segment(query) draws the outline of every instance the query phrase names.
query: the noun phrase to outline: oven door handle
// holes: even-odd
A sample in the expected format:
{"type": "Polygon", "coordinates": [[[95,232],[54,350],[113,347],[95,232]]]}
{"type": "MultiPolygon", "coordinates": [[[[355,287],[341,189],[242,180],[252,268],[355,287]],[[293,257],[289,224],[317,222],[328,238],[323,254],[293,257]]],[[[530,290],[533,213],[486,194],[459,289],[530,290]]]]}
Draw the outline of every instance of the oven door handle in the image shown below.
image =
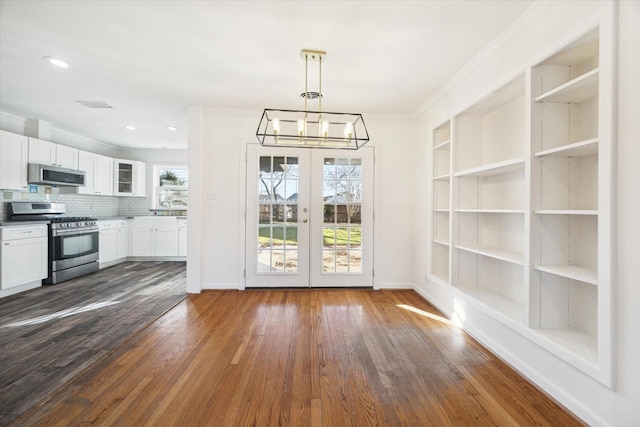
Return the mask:
{"type": "Polygon", "coordinates": [[[94,232],[98,232],[100,230],[96,227],[94,228],[86,228],[78,230],[79,229],[69,230],[52,230],[52,235],[53,237],[62,236],[69,236],[85,234],[89,234],[94,232]]]}

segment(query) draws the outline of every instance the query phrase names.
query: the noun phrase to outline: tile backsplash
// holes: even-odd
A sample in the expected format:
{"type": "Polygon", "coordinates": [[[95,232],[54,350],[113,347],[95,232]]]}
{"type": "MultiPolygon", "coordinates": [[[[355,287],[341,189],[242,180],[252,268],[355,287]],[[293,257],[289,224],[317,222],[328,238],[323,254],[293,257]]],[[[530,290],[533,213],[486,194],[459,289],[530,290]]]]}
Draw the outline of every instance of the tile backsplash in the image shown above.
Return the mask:
{"type": "MultiPolygon", "coordinates": [[[[161,216],[165,211],[155,211],[151,209],[153,188],[152,183],[152,168],[147,168],[147,197],[124,197],[72,194],[66,194],[57,187],[37,186],[37,193],[32,193],[25,191],[0,190],[0,221],[8,220],[8,206],[6,202],[21,201],[41,201],[64,202],[69,215],[98,217],[113,216],[139,216],[156,214],[161,216]]],[[[172,215],[186,215],[186,211],[173,211],[172,215]]]]}
{"type": "Polygon", "coordinates": [[[150,215],[151,197],[120,197],[89,195],[69,194],[47,194],[0,190],[0,196],[2,196],[2,203],[0,203],[0,221],[8,220],[8,202],[17,201],[41,201],[64,202],[66,206],[67,213],[71,215],[99,217],[124,215],[125,216],[150,215]]]}

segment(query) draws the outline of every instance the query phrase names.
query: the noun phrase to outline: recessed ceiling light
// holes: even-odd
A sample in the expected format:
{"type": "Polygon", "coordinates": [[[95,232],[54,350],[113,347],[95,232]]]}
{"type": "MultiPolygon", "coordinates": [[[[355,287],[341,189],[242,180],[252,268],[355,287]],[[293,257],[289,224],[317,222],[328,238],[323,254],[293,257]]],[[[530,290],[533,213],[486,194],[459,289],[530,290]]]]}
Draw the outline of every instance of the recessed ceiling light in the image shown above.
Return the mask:
{"type": "Polygon", "coordinates": [[[178,127],[174,126],[168,126],[165,128],[171,131],[177,131],[178,129],[178,127]]]}
{"type": "Polygon", "coordinates": [[[69,66],[64,60],[57,58],[49,56],[45,56],[43,59],[55,66],[61,68],[65,68],[65,69],[69,68],[69,66]]]}
{"type": "Polygon", "coordinates": [[[133,131],[136,129],[135,126],[130,125],[126,125],[125,127],[124,125],[125,129],[133,131]]]}

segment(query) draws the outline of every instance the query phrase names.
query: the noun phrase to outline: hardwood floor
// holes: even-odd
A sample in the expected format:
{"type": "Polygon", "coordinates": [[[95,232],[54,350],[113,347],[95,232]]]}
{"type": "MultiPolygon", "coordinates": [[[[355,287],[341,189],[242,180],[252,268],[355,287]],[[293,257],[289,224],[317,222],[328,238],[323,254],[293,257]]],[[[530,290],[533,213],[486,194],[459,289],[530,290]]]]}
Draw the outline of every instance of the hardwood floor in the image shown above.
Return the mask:
{"type": "Polygon", "coordinates": [[[14,425],[187,426],[464,426],[488,425],[509,426],[573,426],[581,423],[443,317],[414,291],[326,290],[278,290],[218,291],[191,295],[104,360],[81,375],[39,407],[19,418],[14,425]]]}
{"type": "Polygon", "coordinates": [[[152,322],[177,303],[186,297],[186,262],[128,262],[101,270],[95,274],[82,277],[56,285],[39,288],[0,299],[0,426],[5,425],[117,348],[134,334],[152,322]]]}

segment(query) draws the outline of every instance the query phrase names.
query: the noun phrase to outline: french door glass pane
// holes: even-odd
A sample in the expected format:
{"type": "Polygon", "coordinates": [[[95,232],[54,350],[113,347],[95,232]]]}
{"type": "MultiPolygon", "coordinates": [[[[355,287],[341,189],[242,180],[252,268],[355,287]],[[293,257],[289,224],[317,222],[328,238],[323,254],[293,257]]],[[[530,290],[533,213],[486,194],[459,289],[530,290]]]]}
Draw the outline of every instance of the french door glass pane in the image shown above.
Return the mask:
{"type": "Polygon", "coordinates": [[[259,212],[258,217],[258,273],[264,273],[275,272],[279,273],[286,272],[294,273],[298,271],[298,255],[297,220],[298,204],[298,158],[291,156],[261,156],[259,160],[258,205],[259,212]]]}
{"type": "Polygon", "coordinates": [[[362,175],[362,161],[358,158],[325,158],[323,162],[323,245],[323,273],[362,273],[362,256],[361,247],[362,236],[361,217],[363,184],[362,175]]]}

